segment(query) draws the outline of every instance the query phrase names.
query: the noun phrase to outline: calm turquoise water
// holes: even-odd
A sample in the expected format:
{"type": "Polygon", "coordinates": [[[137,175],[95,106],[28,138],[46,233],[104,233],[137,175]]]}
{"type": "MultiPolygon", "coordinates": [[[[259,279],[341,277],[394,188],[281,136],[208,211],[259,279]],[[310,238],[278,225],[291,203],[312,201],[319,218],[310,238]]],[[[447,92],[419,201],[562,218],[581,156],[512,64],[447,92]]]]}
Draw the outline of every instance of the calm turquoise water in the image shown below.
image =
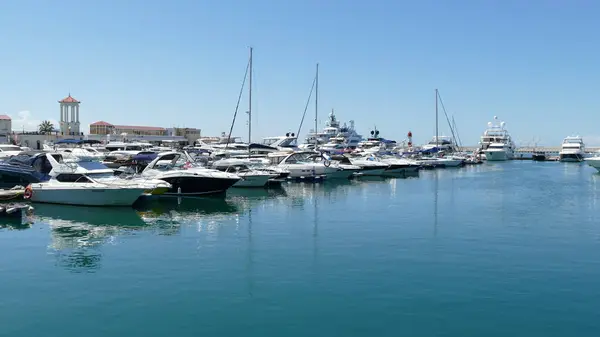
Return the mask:
{"type": "Polygon", "coordinates": [[[418,178],[387,180],[370,179],[338,184],[289,184],[281,190],[228,192],[227,199],[199,199],[145,204],[140,211],[37,205],[32,227],[4,226],[0,231],[0,336],[433,336],[599,336],[600,325],[600,176],[584,164],[513,162],[462,168],[422,172],[418,178]]]}

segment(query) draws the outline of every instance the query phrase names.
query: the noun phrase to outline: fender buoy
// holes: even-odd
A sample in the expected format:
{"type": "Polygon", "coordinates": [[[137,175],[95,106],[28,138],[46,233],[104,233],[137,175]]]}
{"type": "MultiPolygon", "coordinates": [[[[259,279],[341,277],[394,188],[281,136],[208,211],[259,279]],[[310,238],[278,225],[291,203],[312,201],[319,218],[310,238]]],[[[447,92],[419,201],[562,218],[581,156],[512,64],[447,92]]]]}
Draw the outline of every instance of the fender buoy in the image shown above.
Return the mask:
{"type": "Polygon", "coordinates": [[[324,159],[324,165],[325,167],[329,167],[331,163],[330,161],[326,159],[325,161],[324,159]]]}
{"type": "Polygon", "coordinates": [[[30,199],[32,196],[33,192],[31,186],[32,185],[28,185],[25,189],[24,194],[24,199],[30,199]]]}

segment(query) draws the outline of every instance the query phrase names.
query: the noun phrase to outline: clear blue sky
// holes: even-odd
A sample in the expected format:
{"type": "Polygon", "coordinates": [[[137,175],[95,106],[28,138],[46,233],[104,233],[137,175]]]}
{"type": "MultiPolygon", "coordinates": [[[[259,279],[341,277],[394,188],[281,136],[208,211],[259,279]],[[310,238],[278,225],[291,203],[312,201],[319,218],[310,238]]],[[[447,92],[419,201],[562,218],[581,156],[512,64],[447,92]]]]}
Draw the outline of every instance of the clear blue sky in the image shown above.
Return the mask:
{"type": "MultiPolygon", "coordinates": [[[[434,133],[434,89],[438,87],[448,111],[454,115],[464,144],[476,144],[487,123],[495,114],[505,121],[514,138],[522,144],[536,138],[546,145],[556,145],[567,135],[578,134],[588,138],[587,143],[600,145],[599,57],[600,3],[592,1],[515,0],[407,1],[332,1],[322,0],[286,1],[264,0],[242,1],[41,1],[18,0],[0,2],[0,112],[15,117],[14,129],[45,119],[58,120],[58,100],[70,93],[82,102],[81,118],[84,125],[101,119],[116,124],[201,127],[203,135],[214,135],[229,129],[248,56],[248,46],[254,46],[254,69],[253,120],[254,140],[297,130],[318,61],[320,65],[320,110],[322,117],[334,107],[340,120],[353,120],[365,136],[375,123],[385,138],[401,140],[412,129],[417,143],[427,142],[434,133]]],[[[241,113],[233,134],[247,138],[246,115],[241,113]]],[[[313,123],[313,106],[301,134],[305,134],[313,123]]],[[[247,110],[247,96],[243,97],[241,112],[247,110]]],[[[445,122],[440,129],[449,135],[445,122]]]]}

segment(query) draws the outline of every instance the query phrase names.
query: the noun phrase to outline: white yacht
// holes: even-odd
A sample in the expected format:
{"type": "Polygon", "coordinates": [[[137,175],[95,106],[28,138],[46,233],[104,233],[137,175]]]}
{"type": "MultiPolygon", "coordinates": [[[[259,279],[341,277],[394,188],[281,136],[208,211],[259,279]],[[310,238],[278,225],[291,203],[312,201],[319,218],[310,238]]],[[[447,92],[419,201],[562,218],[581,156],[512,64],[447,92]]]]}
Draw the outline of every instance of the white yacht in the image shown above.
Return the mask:
{"type": "Polygon", "coordinates": [[[596,169],[600,172],[600,153],[598,153],[594,155],[596,156],[585,158],[584,157],[585,162],[590,166],[596,169]]]}
{"type": "Polygon", "coordinates": [[[163,195],[170,196],[195,196],[224,193],[227,189],[231,187],[241,179],[239,176],[234,174],[201,167],[193,163],[193,159],[186,153],[172,152],[165,152],[159,154],[142,172],[142,177],[159,179],[169,183],[173,186],[163,195]]]}
{"type": "Polygon", "coordinates": [[[582,138],[578,136],[569,136],[564,139],[559,154],[559,160],[562,162],[583,162],[585,155],[585,146],[582,138]]]}
{"type": "Polygon", "coordinates": [[[65,162],[60,155],[49,153],[45,154],[47,162],[53,167],[49,173],[50,178],[55,178],[63,174],[63,178],[72,175],[85,176],[99,183],[118,186],[136,186],[144,189],[144,194],[160,195],[168,191],[172,186],[167,182],[157,179],[151,179],[134,176],[116,176],[114,170],[107,167],[101,163],[96,161],[88,162],[65,162]]]}
{"type": "Polygon", "coordinates": [[[68,156],[76,157],[80,161],[103,161],[107,153],[92,147],[75,147],[73,148],[57,148],[57,152],[61,153],[68,156]]]}
{"type": "Polygon", "coordinates": [[[353,120],[349,121],[349,127],[345,123],[341,124],[336,118],[333,108],[328,117],[328,121],[326,122],[326,126],[320,133],[315,130],[311,130],[307,136],[304,144],[300,145],[300,148],[305,150],[310,149],[319,148],[330,142],[333,137],[344,140],[340,142],[337,141],[332,144],[328,144],[328,148],[335,147],[340,143],[343,143],[346,148],[353,149],[357,147],[359,142],[363,139],[361,135],[356,132],[353,120]]]}
{"type": "Polygon", "coordinates": [[[11,157],[17,155],[22,152],[22,150],[19,146],[7,144],[0,144],[0,160],[6,159],[11,157]]]}
{"type": "Polygon", "coordinates": [[[278,177],[278,174],[266,172],[263,170],[256,170],[251,168],[244,159],[224,159],[213,162],[212,167],[217,170],[225,172],[233,173],[239,176],[241,179],[232,186],[234,187],[264,187],[268,184],[270,179],[278,177]]]}
{"type": "Polygon", "coordinates": [[[327,160],[321,161],[316,161],[314,156],[321,156],[320,154],[309,151],[305,152],[285,153],[274,153],[267,155],[271,163],[290,172],[289,177],[292,178],[316,178],[325,176],[327,178],[348,178],[355,172],[351,171],[346,171],[342,168],[331,164],[331,161],[327,160]]]}
{"type": "Polygon", "coordinates": [[[491,161],[499,161],[512,160],[514,157],[515,145],[510,135],[505,127],[505,122],[498,122],[498,117],[494,115],[494,122],[489,122],[487,128],[481,138],[480,144],[481,146],[481,150],[485,156],[486,160],[491,161]]]}
{"type": "Polygon", "coordinates": [[[261,145],[275,149],[275,151],[269,151],[272,152],[290,152],[299,151],[300,149],[297,144],[297,138],[294,133],[286,133],[285,136],[281,136],[269,137],[263,138],[261,145]]]}
{"type": "Polygon", "coordinates": [[[362,157],[353,157],[347,158],[351,163],[360,167],[362,171],[360,171],[363,176],[383,176],[387,170],[391,165],[380,160],[373,158],[369,158],[360,156],[362,157]]]}
{"type": "Polygon", "coordinates": [[[33,202],[61,204],[67,205],[90,206],[131,206],[147,189],[137,185],[127,185],[103,183],[83,174],[69,173],[62,173],[46,182],[29,184],[26,190],[26,196],[33,202]]]}

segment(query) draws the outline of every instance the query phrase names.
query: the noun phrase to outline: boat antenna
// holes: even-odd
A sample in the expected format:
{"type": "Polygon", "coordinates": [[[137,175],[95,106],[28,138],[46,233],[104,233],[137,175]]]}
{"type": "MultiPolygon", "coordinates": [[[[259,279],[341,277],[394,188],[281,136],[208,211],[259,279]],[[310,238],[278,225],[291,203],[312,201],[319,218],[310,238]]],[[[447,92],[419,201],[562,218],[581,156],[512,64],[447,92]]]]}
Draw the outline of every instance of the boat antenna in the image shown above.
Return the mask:
{"type": "Polygon", "coordinates": [[[250,148],[251,140],[251,132],[252,130],[251,125],[252,103],[252,89],[253,67],[253,62],[252,64],[253,58],[253,49],[254,48],[250,47],[249,64],[249,94],[248,105],[249,103],[248,112],[248,146],[248,154],[250,158],[251,150],[251,146],[250,148]]]}
{"type": "Polygon", "coordinates": [[[243,93],[244,85],[245,85],[248,74],[248,73],[251,63],[249,59],[245,72],[245,73],[240,91],[237,102],[232,122],[228,136],[228,137],[225,148],[226,150],[230,141],[232,132],[235,122],[239,107],[241,99],[243,93]]]}
{"type": "MultiPolygon", "coordinates": [[[[296,134],[297,138],[298,137],[301,131],[301,130],[305,116],[309,106],[313,91],[315,90],[317,84],[318,78],[318,74],[313,80],[313,81],[305,107],[300,124],[298,128],[298,132],[296,134]]],[[[317,125],[316,120],[316,116],[315,119],[315,126],[317,125]]],[[[316,133],[317,129],[315,128],[314,132],[316,133]]],[[[318,71],[318,63],[317,65],[317,73],[318,71]]],[[[315,100],[316,102],[316,97],[315,100]]]]}
{"type": "MultiPolygon", "coordinates": [[[[317,63],[316,66],[315,85],[315,130],[314,128],[315,132],[316,133],[318,129],[318,93],[319,73],[319,63],[317,63]]],[[[315,137],[315,146],[317,141],[315,137]]]]}
{"type": "MultiPolygon", "coordinates": [[[[437,98],[441,106],[447,121],[448,125],[449,125],[453,140],[455,144],[459,144],[456,134],[455,129],[452,125],[449,118],[441,97],[438,90],[436,88],[437,98]]],[[[436,102],[436,117],[437,115],[437,100],[436,102]]],[[[437,123],[436,125],[436,135],[437,133],[437,123]]],[[[437,122],[437,116],[436,118],[436,124],[437,122]]],[[[436,144],[437,146],[437,141],[436,144]]]]}
{"type": "Polygon", "coordinates": [[[435,120],[436,118],[435,124],[436,148],[439,152],[438,137],[438,103],[439,97],[438,90],[436,87],[435,92],[435,120]]]}

